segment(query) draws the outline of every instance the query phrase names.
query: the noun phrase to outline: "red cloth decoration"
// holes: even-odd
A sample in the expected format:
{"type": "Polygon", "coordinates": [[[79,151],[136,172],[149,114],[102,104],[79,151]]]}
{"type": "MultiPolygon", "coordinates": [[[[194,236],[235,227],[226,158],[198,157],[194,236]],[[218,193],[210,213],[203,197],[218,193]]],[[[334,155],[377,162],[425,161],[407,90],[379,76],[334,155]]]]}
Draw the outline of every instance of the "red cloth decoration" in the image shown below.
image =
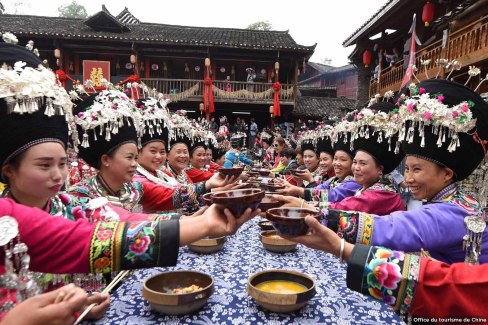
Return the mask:
{"type": "Polygon", "coordinates": [[[209,113],[215,113],[214,100],[212,86],[212,80],[209,76],[204,79],[204,107],[206,112],[209,113]]]}
{"type": "Polygon", "coordinates": [[[273,86],[274,94],[273,113],[273,115],[274,117],[282,115],[281,114],[280,109],[279,92],[281,88],[281,84],[279,82],[275,82],[273,86]]]}
{"type": "Polygon", "coordinates": [[[59,69],[55,71],[57,78],[61,83],[64,89],[65,87],[66,89],[66,80],[68,79],[73,82],[76,82],[70,75],[65,73],[63,70],[59,69]]]}
{"type": "Polygon", "coordinates": [[[133,87],[132,85],[133,83],[137,83],[140,84],[140,76],[136,74],[130,76],[116,84],[118,86],[128,83],[131,83],[131,98],[134,100],[139,100],[140,96],[140,88],[138,87],[133,87]]]}
{"type": "Polygon", "coordinates": [[[434,4],[428,1],[425,4],[423,7],[422,17],[422,21],[425,23],[425,27],[429,27],[430,22],[432,21],[434,17],[434,13],[435,9],[434,4]]]}

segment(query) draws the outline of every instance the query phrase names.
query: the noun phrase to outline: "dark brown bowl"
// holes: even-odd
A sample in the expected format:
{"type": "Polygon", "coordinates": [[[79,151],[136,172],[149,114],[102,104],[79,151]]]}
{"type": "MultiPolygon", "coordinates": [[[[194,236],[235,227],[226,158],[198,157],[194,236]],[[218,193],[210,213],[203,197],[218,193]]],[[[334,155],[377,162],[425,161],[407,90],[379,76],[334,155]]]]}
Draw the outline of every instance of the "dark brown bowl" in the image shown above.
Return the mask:
{"type": "Polygon", "coordinates": [[[277,253],[281,253],[290,252],[296,250],[298,243],[285,239],[277,234],[276,230],[271,230],[269,231],[262,231],[260,239],[264,248],[269,251],[277,253]]]}
{"type": "Polygon", "coordinates": [[[268,220],[262,220],[264,221],[260,221],[258,224],[261,229],[261,230],[265,231],[274,230],[272,223],[268,220]]]}
{"type": "Polygon", "coordinates": [[[247,208],[251,207],[253,210],[257,208],[259,204],[265,195],[264,191],[260,189],[240,189],[236,190],[232,190],[228,191],[217,192],[212,195],[212,203],[218,204],[223,206],[229,209],[233,213],[236,218],[240,217],[247,208]]]}
{"type": "Polygon", "coordinates": [[[248,172],[249,176],[252,177],[258,177],[260,176],[259,172],[255,171],[252,171],[252,170],[248,172]]]}
{"type": "Polygon", "coordinates": [[[270,174],[270,170],[262,168],[261,169],[257,169],[251,170],[258,173],[259,173],[260,176],[265,177],[269,175],[270,174]]]}
{"type": "Polygon", "coordinates": [[[220,251],[223,247],[226,241],[226,236],[222,236],[224,237],[210,238],[204,238],[188,245],[188,248],[192,251],[198,253],[205,254],[209,254],[214,253],[220,251]]]}
{"type": "Polygon", "coordinates": [[[280,207],[283,203],[279,201],[274,199],[270,196],[269,195],[265,195],[265,196],[262,200],[259,206],[262,212],[266,212],[269,209],[280,207]]]}
{"type": "Polygon", "coordinates": [[[193,271],[175,271],[157,274],[145,280],[142,292],[143,297],[150,303],[152,309],[161,313],[171,315],[179,315],[188,314],[202,308],[208,299],[212,295],[214,288],[214,281],[210,275],[201,272],[193,271]],[[203,288],[194,292],[182,294],[174,294],[172,289],[182,289],[192,285],[196,285],[203,288]]]}
{"type": "Polygon", "coordinates": [[[303,208],[275,208],[269,209],[266,213],[266,218],[272,222],[274,228],[281,234],[287,236],[296,236],[305,235],[308,231],[308,227],[304,220],[307,215],[310,215],[320,221],[322,214],[321,212],[316,210],[303,208]]]}
{"type": "Polygon", "coordinates": [[[281,184],[272,182],[273,183],[267,183],[265,186],[266,189],[270,192],[276,192],[276,190],[283,189],[285,188],[285,186],[281,184]]]}
{"type": "Polygon", "coordinates": [[[203,194],[201,198],[202,198],[203,203],[207,206],[209,206],[213,203],[212,202],[211,198],[214,193],[208,192],[210,193],[207,193],[203,194]]]}
{"type": "Polygon", "coordinates": [[[223,167],[218,170],[222,177],[229,176],[240,176],[244,169],[244,167],[237,167],[225,168],[223,167]]]}
{"type": "Polygon", "coordinates": [[[302,175],[305,171],[305,169],[291,169],[290,172],[292,175],[297,176],[302,175]]]}
{"type": "Polygon", "coordinates": [[[247,288],[249,295],[255,300],[257,304],[270,311],[281,313],[286,313],[295,311],[303,307],[311,299],[316,295],[316,287],[314,279],[307,275],[296,271],[280,270],[266,270],[254,274],[249,277],[247,288]],[[259,284],[266,281],[272,281],[274,280],[281,280],[294,282],[305,286],[307,290],[301,293],[272,293],[261,290],[255,287],[259,284]]]}

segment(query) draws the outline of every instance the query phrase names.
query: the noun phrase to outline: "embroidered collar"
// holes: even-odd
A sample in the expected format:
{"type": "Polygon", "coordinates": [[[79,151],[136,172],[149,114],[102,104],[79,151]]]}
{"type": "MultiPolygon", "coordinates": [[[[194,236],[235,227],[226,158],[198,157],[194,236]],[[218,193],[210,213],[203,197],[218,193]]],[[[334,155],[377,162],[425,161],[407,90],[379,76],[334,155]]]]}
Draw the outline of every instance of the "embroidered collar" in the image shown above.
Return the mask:
{"type": "Polygon", "coordinates": [[[127,210],[132,210],[136,203],[136,192],[133,188],[130,182],[125,183],[116,195],[112,195],[109,191],[100,180],[99,176],[91,178],[91,182],[87,182],[87,185],[96,193],[98,197],[106,197],[111,204],[122,207],[127,210]]]}
{"type": "Polygon", "coordinates": [[[178,186],[178,182],[173,178],[163,172],[159,170],[156,170],[156,175],[147,170],[140,165],[138,165],[137,169],[136,167],[136,172],[154,183],[163,185],[167,187],[173,188],[178,186]]]}
{"type": "Polygon", "coordinates": [[[438,202],[447,201],[455,194],[458,189],[458,187],[457,183],[452,183],[443,189],[430,200],[427,202],[438,202]]]}
{"type": "Polygon", "coordinates": [[[176,174],[176,173],[168,163],[167,165],[170,172],[179,183],[187,185],[190,183],[189,180],[189,179],[185,171],[185,169],[180,172],[180,174],[176,174]]]}

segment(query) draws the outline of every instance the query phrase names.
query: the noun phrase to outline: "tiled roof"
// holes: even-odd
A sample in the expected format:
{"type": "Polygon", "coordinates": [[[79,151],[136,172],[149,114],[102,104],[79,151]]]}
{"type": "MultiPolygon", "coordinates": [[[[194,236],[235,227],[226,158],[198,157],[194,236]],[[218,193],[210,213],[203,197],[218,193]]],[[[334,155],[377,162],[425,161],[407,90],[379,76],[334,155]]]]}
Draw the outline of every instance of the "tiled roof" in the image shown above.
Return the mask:
{"type": "Polygon", "coordinates": [[[128,9],[126,6],[123,11],[119,13],[116,17],[121,23],[131,25],[140,24],[140,20],[135,17],[128,9]]]}
{"type": "Polygon", "coordinates": [[[387,0],[385,4],[374,14],[364,23],[354,32],[348,37],[346,39],[342,44],[344,46],[348,46],[353,44],[352,42],[366,30],[369,25],[371,25],[385,13],[393,6],[397,3],[401,1],[399,0],[387,0]]]}
{"type": "Polygon", "coordinates": [[[314,69],[320,73],[322,73],[334,68],[334,67],[320,63],[312,62],[308,62],[307,65],[308,66],[314,69]]]}
{"type": "Polygon", "coordinates": [[[449,21],[454,18],[458,15],[463,12],[469,7],[478,1],[479,0],[467,0],[457,6],[452,10],[440,17],[433,21],[431,25],[433,26],[437,26],[444,23],[449,21]]]}
{"type": "Polygon", "coordinates": [[[316,80],[321,78],[326,75],[333,74],[331,73],[336,73],[348,71],[356,69],[354,65],[350,64],[349,64],[339,67],[331,67],[327,70],[317,75],[307,79],[303,80],[302,80],[297,84],[301,85],[305,85],[304,86],[308,83],[316,80]]]}
{"type": "Polygon", "coordinates": [[[196,27],[148,23],[130,24],[130,31],[121,33],[102,31],[96,31],[85,25],[83,19],[24,15],[8,15],[2,14],[0,18],[0,32],[11,32],[20,37],[26,36],[49,37],[76,39],[101,39],[123,41],[130,41],[171,45],[182,45],[237,48],[243,49],[278,50],[300,52],[312,54],[316,45],[308,46],[297,44],[287,31],[262,31],[242,29],[207,27],[196,27]]]}
{"type": "Polygon", "coordinates": [[[356,100],[349,99],[345,98],[337,98],[315,97],[302,96],[297,98],[297,105],[293,111],[293,115],[300,116],[309,117],[319,119],[326,117],[339,116],[339,117],[343,116],[348,112],[354,109],[356,102],[356,100]]]}

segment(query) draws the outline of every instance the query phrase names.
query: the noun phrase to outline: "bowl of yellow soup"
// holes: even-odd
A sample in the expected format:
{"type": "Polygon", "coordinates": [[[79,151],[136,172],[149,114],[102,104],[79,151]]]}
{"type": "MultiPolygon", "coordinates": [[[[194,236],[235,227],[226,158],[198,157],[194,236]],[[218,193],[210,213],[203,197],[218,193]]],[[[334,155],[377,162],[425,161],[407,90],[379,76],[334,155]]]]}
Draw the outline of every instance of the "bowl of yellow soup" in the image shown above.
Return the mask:
{"type": "Polygon", "coordinates": [[[199,240],[188,245],[188,248],[192,251],[198,253],[205,254],[209,254],[214,253],[220,251],[223,247],[226,241],[226,236],[222,236],[224,237],[207,237],[199,240]]]}
{"type": "Polygon", "coordinates": [[[316,287],[314,279],[307,275],[296,271],[286,270],[265,270],[251,275],[248,280],[247,290],[250,296],[255,300],[257,304],[266,309],[273,312],[284,313],[296,311],[304,306],[311,299],[316,295],[316,287]]]}
{"type": "Polygon", "coordinates": [[[152,310],[169,315],[182,315],[191,313],[202,308],[214,290],[214,282],[211,276],[202,272],[192,271],[174,271],[170,272],[166,272],[155,275],[145,280],[141,295],[149,302],[152,310]]]}
{"type": "Polygon", "coordinates": [[[283,238],[283,237],[279,236],[275,230],[269,231],[263,231],[260,238],[264,248],[269,251],[277,253],[282,253],[294,251],[297,247],[297,243],[283,238]]]}

